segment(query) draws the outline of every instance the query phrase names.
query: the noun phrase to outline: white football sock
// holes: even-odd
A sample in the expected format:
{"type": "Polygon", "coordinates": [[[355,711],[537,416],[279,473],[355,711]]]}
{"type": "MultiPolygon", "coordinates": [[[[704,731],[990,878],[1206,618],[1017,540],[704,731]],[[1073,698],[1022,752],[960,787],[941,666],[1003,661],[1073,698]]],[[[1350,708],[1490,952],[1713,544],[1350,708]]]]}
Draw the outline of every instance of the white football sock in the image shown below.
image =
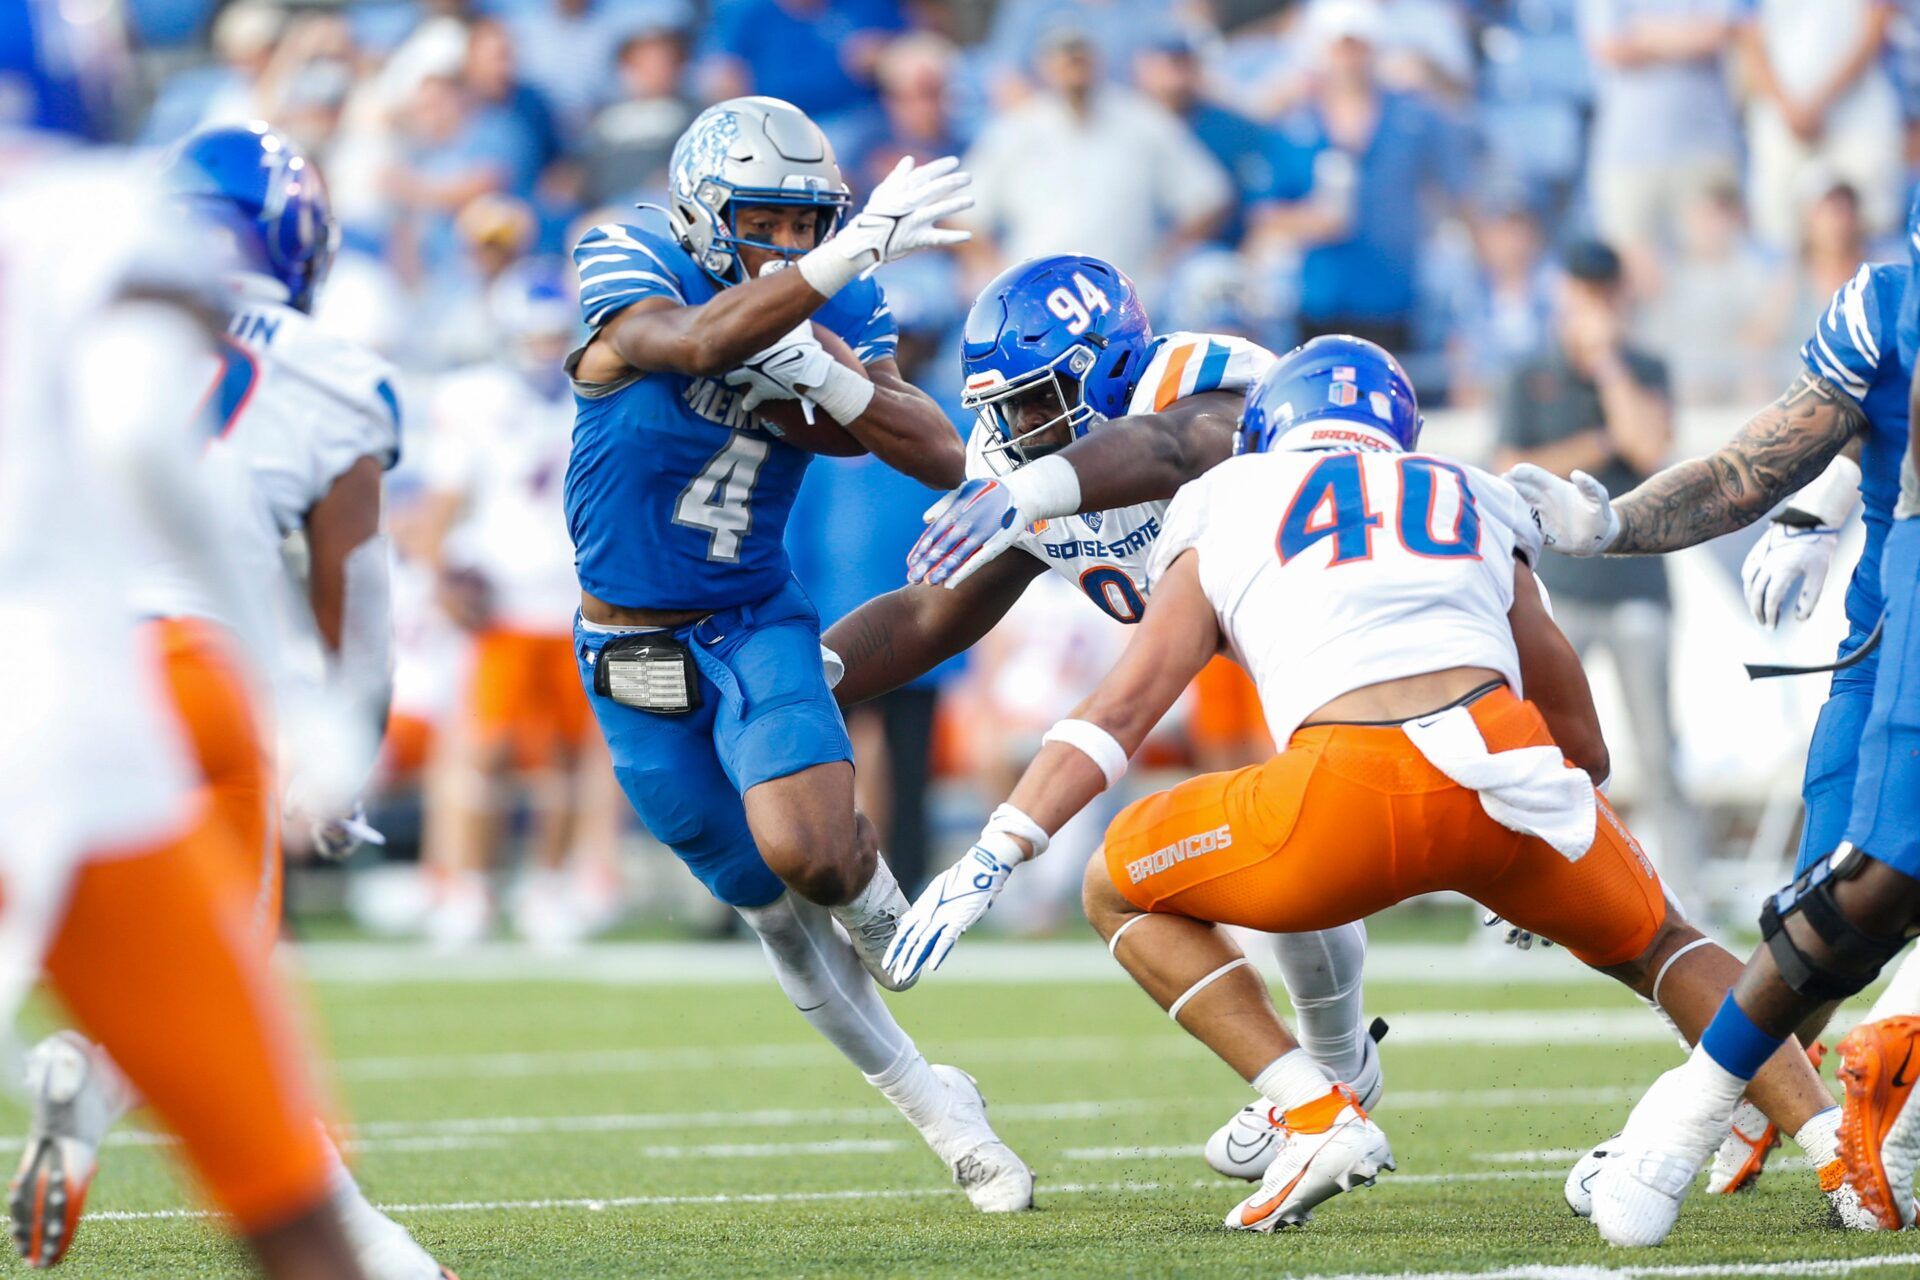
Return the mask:
{"type": "Polygon", "coordinates": [[[1876,1000],[1867,1016],[1866,1021],[1875,1021],[1894,1016],[1920,1014],[1920,958],[1920,949],[1909,952],[1896,970],[1888,986],[1876,1000]]]}
{"type": "Polygon", "coordinates": [[[1818,1170],[1838,1159],[1838,1141],[1837,1134],[1842,1114],[1840,1106],[1834,1106],[1818,1113],[1807,1121],[1793,1136],[1808,1158],[1814,1169],[1818,1170]]]}
{"type": "MultiPolygon", "coordinates": [[[[837,931],[830,911],[789,891],[767,907],[736,909],[756,933],[781,986],[803,1016],[865,1074],[878,1075],[891,1070],[914,1051],[911,1038],[899,1027],[845,937],[837,931]]],[[[899,894],[889,871],[885,880],[899,894]]]]}
{"type": "Polygon", "coordinates": [[[1296,1014],[1296,1029],[1301,1047],[1336,1081],[1351,1081],[1364,1065],[1366,1029],[1362,1005],[1367,933],[1363,922],[1357,922],[1311,933],[1273,935],[1271,940],[1283,981],[1296,1014]]]}
{"type": "Polygon", "coordinates": [[[946,1089],[925,1058],[909,1043],[901,1060],[885,1071],[865,1074],[866,1081],[873,1085],[917,1127],[924,1127],[942,1116],[946,1109],[946,1089]]]}
{"type": "Polygon", "coordinates": [[[1283,1055],[1261,1071],[1251,1083],[1257,1091],[1282,1113],[1325,1097],[1330,1091],[1329,1081],[1318,1063],[1302,1049],[1296,1049],[1283,1055]]]}
{"type": "Polygon", "coordinates": [[[1725,1128],[1750,1082],[1735,1075],[1718,1064],[1704,1048],[1695,1047],[1680,1070],[1686,1073],[1693,1093],[1702,1103],[1701,1113],[1712,1118],[1711,1122],[1725,1128]]]}

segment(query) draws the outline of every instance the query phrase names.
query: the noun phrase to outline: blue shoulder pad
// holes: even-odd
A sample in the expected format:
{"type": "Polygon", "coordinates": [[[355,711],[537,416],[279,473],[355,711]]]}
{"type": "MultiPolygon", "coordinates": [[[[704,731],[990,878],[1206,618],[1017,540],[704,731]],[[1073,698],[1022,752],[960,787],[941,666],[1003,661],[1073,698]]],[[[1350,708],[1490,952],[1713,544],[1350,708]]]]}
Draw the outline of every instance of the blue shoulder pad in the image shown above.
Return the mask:
{"type": "Polygon", "coordinates": [[[573,250],[573,259],[579,275],[582,316],[588,328],[597,328],[626,306],[647,298],[665,297],[685,306],[693,300],[688,278],[697,271],[691,259],[670,237],[635,226],[608,222],[592,227],[573,250]]]}

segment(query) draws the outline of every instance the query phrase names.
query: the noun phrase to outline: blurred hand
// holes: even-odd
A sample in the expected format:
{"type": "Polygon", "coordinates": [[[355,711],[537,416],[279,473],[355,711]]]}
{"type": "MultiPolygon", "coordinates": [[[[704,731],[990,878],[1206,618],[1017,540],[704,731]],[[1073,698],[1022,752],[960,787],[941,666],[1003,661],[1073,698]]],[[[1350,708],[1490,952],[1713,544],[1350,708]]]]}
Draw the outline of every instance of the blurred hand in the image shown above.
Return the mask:
{"type": "Polygon", "coordinates": [[[1743,565],[1742,575],[1748,607],[1758,623],[1770,629],[1777,627],[1787,606],[1799,601],[1793,611],[1795,619],[1806,622],[1817,604],[1837,550],[1840,530],[1822,525],[1799,526],[1771,521],[1763,538],[1752,547],[1743,565]]]}
{"type": "Polygon", "coordinates": [[[929,526],[908,554],[908,581],[955,587],[1010,547],[1029,522],[1021,513],[1005,485],[990,479],[969,479],[925,512],[922,519],[929,526]]]}

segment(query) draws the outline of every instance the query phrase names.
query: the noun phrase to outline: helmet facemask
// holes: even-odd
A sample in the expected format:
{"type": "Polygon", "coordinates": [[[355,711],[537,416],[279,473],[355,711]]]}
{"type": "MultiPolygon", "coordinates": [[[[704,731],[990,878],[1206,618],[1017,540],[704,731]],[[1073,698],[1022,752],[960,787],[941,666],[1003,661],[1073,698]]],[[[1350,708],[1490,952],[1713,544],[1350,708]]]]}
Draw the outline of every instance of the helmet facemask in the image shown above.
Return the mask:
{"type": "Polygon", "coordinates": [[[992,381],[978,388],[971,384],[987,380],[978,375],[971,377],[962,398],[963,407],[975,410],[991,438],[982,451],[991,462],[1016,468],[1058,451],[1085,434],[1091,425],[1105,418],[1084,401],[1082,376],[1094,364],[1094,355],[1085,345],[1076,345],[1048,364],[1009,381],[992,381]]]}
{"type": "Polygon", "coordinates": [[[836,190],[815,183],[807,176],[793,175],[790,188],[736,187],[715,178],[700,182],[694,197],[711,218],[712,236],[704,250],[696,255],[702,267],[727,283],[743,283],[747,274],[738,250],[746,247],[792,262],[836,232],[850,206],[850,194],[843,188],[836,190]],[[790,248],[740,235],[734,223],[738,210],[749,207],[808,207],[817,210],[813,244],[798,248],[790,248]]]}

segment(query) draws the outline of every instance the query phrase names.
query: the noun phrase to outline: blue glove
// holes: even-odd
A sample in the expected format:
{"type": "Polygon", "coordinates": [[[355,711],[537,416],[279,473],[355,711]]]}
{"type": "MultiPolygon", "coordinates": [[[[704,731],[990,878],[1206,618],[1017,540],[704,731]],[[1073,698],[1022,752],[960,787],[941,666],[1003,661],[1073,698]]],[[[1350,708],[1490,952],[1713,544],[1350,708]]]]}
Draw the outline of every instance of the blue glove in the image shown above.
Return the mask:
{"type": "Polygon", "coordinates": [[[922,518],[929,526],[908,554],[908,581],[956,587],[1012,544],[1029,522],[1015,505],[1008,487],[994,479],[970,479],[929,508],[922,518]]]}

